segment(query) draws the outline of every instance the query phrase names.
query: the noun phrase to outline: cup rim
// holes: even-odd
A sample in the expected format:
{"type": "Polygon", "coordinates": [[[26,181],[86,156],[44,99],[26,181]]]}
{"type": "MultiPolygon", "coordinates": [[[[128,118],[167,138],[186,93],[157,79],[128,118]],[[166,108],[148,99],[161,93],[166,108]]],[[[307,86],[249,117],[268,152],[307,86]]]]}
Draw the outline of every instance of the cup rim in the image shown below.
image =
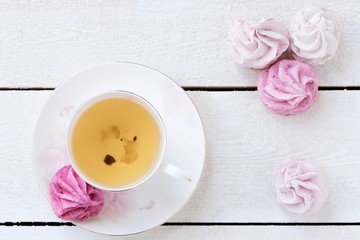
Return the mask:
{"type": "Polygon", "coordinates": [[[111,91],[102,92],[84,101],[76,108],[68,126],[66,137],[66,148],[68,157],[70,161],[71,166],[75,171],[84,181],[93,186],[101,190],[118,192],[119,191],[124,191],[132,189],[140,185],[148,180],[159,168],[164,158],[166,146],[166,131],[165,126],[163,120],[161,116],[154,106],[147,100],[141,96],[135,93],[129,91],[121,90],[113,90],[111,91]],[[132,182],[128,184],[122,185],[118,187],[111,187],[97,183],[88,178],[85,173],[82,172],[77,165],[72,153],[71,143],[72,139],[72,134],[75,126],[80,116],[90,107],[96,103],[111,98],[122,98],[129,99],[139,104],[147,110],[151,115],[155,121],[159,130],[160,140],[159,150],[153,165],[151,167],[143,176],[132,182]]]}

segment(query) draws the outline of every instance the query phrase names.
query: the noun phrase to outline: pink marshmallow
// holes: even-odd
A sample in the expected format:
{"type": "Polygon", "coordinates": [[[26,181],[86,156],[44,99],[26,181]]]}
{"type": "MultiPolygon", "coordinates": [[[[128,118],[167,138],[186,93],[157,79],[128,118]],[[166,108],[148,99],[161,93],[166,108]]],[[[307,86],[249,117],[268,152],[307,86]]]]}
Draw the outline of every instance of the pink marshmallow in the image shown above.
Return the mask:
{"type": "Polygon", "coordinates": [[[277,198],[278,200],[284,208],[293,213],[302,214],[311,214],[320,210],[327,198],[329,191],[325,179],[320,170],[308,161],[300,160],[291,160],[281,164],[274,174],[274,185],[276,189],[277,198]]]}
{"type": "Polygon", "coordinates": [[[58,170],[52,179],[49,187],[51,200],[51,205],[55,214],[61,219],[70,221],[73,220],[77,220],[84,221],[91,217],[95,216],[100,212],[104,205],[104,199],[102,191],[88,184],[77,175],[70,165],[68,165],[58,170]]]}
{"type": "Polygon", "coordinates": [[[318,86],[318,81],[314,71],[310,65],[296,60],[286,60],[286,59],[278,62],[267,69],[263,70],[259,78],[258,86],[258,90],[261,100],[265,105],[267,107],[276,113],[283,115],[294,115],[302,113],[309,109],[313,104],[317,98],[318,86]]]}

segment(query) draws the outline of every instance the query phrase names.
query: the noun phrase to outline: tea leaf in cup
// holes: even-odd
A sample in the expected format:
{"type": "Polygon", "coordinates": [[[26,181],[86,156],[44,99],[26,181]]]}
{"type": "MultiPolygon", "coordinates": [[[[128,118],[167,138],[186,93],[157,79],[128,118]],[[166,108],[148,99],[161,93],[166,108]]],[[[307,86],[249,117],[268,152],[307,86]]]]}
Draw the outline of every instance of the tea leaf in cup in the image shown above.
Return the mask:
{"type": "Polygon", "coordinates": [[[117,161],[115,159],[113,156],[107,154],[104,159],[105,164],[106,164],[110,166],[117,161]]]}

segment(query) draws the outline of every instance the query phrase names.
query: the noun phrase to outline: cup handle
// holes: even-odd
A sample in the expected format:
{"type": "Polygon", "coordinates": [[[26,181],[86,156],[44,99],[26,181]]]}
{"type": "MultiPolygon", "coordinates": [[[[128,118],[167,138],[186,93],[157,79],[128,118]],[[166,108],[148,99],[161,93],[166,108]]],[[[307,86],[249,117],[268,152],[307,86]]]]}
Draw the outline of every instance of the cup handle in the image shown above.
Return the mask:
{"type": "Polygon", "coordinates": [[[174,165],[167,163],[162,163],[160,167],[162,170],[164,172],[170,176],[178,179],[182,181],[189,182],[191,182],[191,178],[185,173],[185,171],[174,165]]]}

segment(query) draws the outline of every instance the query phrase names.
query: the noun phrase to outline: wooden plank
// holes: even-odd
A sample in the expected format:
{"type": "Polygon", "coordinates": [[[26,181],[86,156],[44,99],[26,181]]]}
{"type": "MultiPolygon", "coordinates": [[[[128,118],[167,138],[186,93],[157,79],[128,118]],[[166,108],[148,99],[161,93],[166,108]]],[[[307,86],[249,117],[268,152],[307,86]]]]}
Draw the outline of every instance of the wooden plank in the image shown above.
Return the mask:
{"type": "Polygon", "coordinates": [[[138,1],[94,0],[92,1],[4,1],[0,3],[0,87],[54,87],[78,71],[100,63],[115,61],[125,61],[136,62],[148,65],[166,74],[183,86],[255,86],[259,72],[238,67],[231,58],[226,40],[227,31],[234,21],[243,16],[252,17],[271,17],[281,20],[289,27],[293,15],[304,6],[323,5],[335,10],[341,18],[342,36],[339,51],[335,59],[324,66],[316,67],[322,86],[342,86],[359,85],[358,57],[360,53],[360,23],[357,19],[360,14],[360,2],[356,0],[330,0],[325,2],[312,0],[276,1],[255,0],[251,1],[226,0],[168,1],[158,0],[150,1],[142,0],[138,1]]]}
{"type": "MultiPolygon", "coordinates": [[[[278,116],[266,110],[257,97],[257,92],[188,92],[200,111],[205,126],[207,139],[207,156],[204,172],[196,192],[188,204],[169,221],[183,222],[359,222],[360,204],[358,200],[360,192],[358,187],[360,167],[360,129],[359,125],[360,113],[360,91],[321,91],[315,106],[308,112],[302,115],[291,117],[278,116]],[[307,216],[298,216],[285,212],[276,202],[271,182],[272,172],[281,161],[290,158],[303,158],[313,160],[322,170],[328,181],[330,192],[329,198],[324,207],[318,214],[307,216]]],[[[0,222],[37,221],[58,221],[36,184],[30,160],[32,136],[36,118],[50,93],[45,91],[40,92],[36,91],[0,91],[0,160],[2,169],[0,195],[0,222]]]]}
{"type": "MultiPolygon", "coordinates": [[[[180,239],[206,240],[217,239],[251,239],[258,240],[267,239],[271,240],[288,239],[297,240],[306,239],[329,240],[347,239],[348,240],[357,239],[360,234],[360,228],[355,226],[339,227],[328,226],[324,227],[281,227],[269,226],[263,227],[255,226],[201,226],[197,227],[189,226],[162,226],[140,234],[124,237],[119,237],[115,239],[171,239],[175,240],[180,239]]],[[[108,236],[92,233],[77,227],[0,227],[0,234],[3,239],[13,239],[46,240],[50,238],[55,240],[72,239],[114,239],[114,236],[108,236]]]]}

